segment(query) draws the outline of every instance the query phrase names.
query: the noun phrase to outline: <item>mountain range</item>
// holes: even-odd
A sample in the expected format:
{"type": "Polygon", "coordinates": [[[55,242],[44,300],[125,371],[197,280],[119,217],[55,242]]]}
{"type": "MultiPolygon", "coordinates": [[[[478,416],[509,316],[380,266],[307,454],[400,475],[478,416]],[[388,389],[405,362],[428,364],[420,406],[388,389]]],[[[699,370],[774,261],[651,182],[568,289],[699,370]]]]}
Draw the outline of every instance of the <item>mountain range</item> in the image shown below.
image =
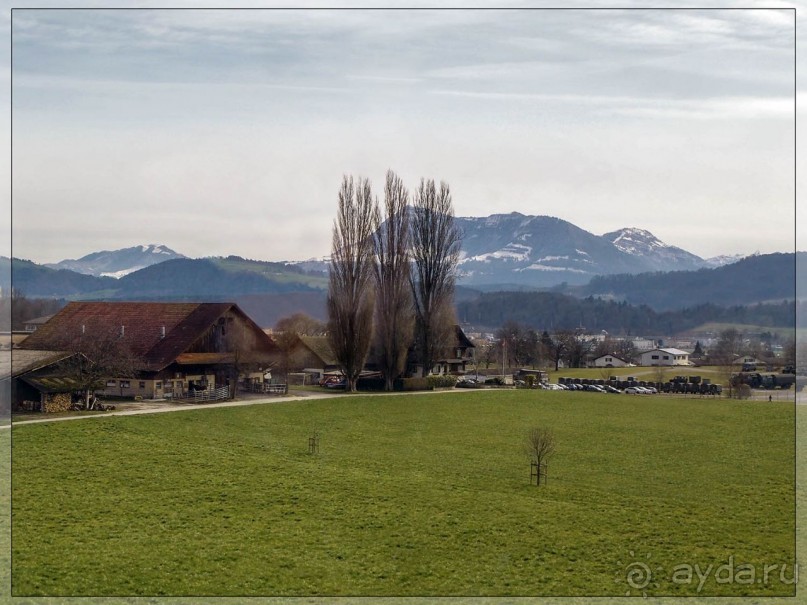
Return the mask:
{"type": "Polygon", "coordinates": [[[523,286],[550,287],[562,282],[573,285],[585,284],[594,276],[616,274],[635,274],[653,271],[686,271],[716,266],[739,260],[739,256],[705,259],[680,248],[664,243],[648,231],[637,228],[625,228],[598,236],[580,228],[565,220],[547,216],[529,216],[515,212],[508,214],[499,214],[481,218],[458,217],[456,221],[463,233],[459,282],[471,286],[484,286],[503,283],[523,286]]]}
{"type": "MultiPolygon", "coordinates": [[[[647,230],[636,228],[625,228],[597,236],[564,220],[547,216],[530,216],[515,212],[484,217],[457,217],[455,221],[463,234],[458,283],[471,286],[549,287],[562,282],[572,285],[583,285],[597,275],[634,274],[652,271],[686,271],[719,266],[739,260],[739,256],[727,256],[705,259],[675,246],[663,242],[647,230]]],[[[94,252],[78,259],[69,259],[44,266],[57,270],[64,269],[98,277],[121,278],[153,265],[187,257],[163,245],[150,244],[113,251],[94,252]]],[[[327,259],[285,262],[306,272],[326,275],[328,270],[327,259]]]]}
{"type": "MultiPolygon", "coordinates": [[[[702,304],[742,305],[807,297],[807,292],[794,291],[796,254],[758,255],[746,258],[705,259],[663,242],[643,229],[627,228],[597,236],[557,218],[512,213],[481,218],[456,218],[463,235],[456,303],[474,300],[481,292],[546,290],[580,298],[592,297],[658,309],[680,309],[702,304]]],[[[103,251],[49,265],[39,265],[28,260],[0,258],[0,289],[8,293],[13,272],[15,289],[28,297],[79,300],[234,300],[261,318],[261,325],[271,325],[283,310],[295,309],[323,318],[329,266],[326,258],[297,262],[275,262],[250,260],[235,256],[191,259],[162,245],[142,245],[115,251],[103,251]]],[[[800,253],[799,267],[807,266],[806,253],[800,253]]]]}

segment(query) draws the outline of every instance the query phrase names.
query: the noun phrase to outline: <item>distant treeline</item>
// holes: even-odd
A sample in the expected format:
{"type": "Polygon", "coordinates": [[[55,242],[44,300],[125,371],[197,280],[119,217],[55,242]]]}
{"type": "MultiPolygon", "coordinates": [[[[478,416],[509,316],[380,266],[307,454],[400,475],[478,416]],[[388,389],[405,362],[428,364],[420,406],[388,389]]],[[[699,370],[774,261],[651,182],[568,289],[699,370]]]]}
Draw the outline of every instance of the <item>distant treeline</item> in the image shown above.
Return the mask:
{"type": "Polygon", "coordinates": [[[717,268],[691,271],[657,272],[630,275],[626,274],[597,276],[577,291],[583,295],[608,296],[636,305],[647,305],[657,310],[679,309],[696,306],[707,302],[719,305],[745,305],[757,302],[781,300],[790,300],[807,296],[807,279],[796,280],[797,256],[800,271],[804,273],[807,268],[807,252],[770,254],[748,257],[732,264],[717,268]]]}
{"type": "MultiPolygon", "coordinates": [[[[611,333],[649,334],[654,333],[675,334],[711,322],[753,324],[769,327],[794,327],[796,319],[796,303],[792,301],[725,307],[709,303],[674,311],[658,312],[646,305],[634,305],[591,297],[580,299],[562,294],[542,292],[493,292],[481,294],[477,299],[459,302],[456,306],[459,320],[480,328],[494,329],[509,321],[521,323],[536,330],[573,329],[581,326],[589,330],[605,330],[611,333]]],[[[807,303],[802,302],[801,312],[807,312],[807,303]]]]}
{"type": "Polygon", "coordinates": [[[66,305],[66,301],[62,299],[28,298],[19,295],[11,296],[3,294],[0,298],[0,332],[23,331],[25,322],[45,316],[54,314],[66,305]]]}

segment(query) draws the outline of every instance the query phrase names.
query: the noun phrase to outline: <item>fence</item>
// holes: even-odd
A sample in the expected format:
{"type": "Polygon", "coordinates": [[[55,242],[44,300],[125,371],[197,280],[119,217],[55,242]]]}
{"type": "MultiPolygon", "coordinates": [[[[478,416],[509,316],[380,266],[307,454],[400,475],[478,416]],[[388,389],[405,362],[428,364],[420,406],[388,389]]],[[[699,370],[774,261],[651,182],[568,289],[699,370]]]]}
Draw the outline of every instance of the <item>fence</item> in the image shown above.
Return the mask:
{"type": "Polygon", "coordinates": [[[209,401],[215,401],[230,398],[229,386],[224,386],[219,388],[200,391],[194,391],[189,399],[195,403],[209,401]]]}

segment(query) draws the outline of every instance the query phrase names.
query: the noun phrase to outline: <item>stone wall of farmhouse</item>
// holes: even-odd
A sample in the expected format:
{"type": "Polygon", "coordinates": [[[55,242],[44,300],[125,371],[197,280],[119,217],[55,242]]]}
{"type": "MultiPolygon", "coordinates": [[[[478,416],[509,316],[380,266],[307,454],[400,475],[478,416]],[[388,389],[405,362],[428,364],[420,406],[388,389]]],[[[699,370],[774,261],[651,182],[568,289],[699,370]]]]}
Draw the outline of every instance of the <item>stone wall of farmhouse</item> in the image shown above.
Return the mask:
{"type": "Polygon", "coordinates": [[[42,412],[54,412],[69,411],[71,406],[71,393],[54,393],[52,394],[47,394],[43,395],[42,412]]]}

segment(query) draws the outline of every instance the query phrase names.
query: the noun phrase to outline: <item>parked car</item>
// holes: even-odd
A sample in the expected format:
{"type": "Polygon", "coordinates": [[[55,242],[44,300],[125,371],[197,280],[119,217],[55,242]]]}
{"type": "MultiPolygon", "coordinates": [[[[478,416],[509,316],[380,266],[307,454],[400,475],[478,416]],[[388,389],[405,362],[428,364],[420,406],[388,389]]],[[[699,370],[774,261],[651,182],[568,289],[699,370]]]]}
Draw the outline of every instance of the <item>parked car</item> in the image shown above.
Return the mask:
{"type": "Polygon", "coordinates": [[[586,386],[586,390],[592,392],[604,393],[606,392],[604,388],[602,386],[594,384],[590,384],[586,386]]]}
{"type": "Polygon", "coordinates": [[[614,394],[618,394],[622,392],[618,389],[610,385],[604,385],[604,387],[603,387],[607,393],[614,394]]]}
{"type": "Polygon", "coordinates": [[[625,394],[643,394],[643,391],[641,387],[627,387],[624,391],[625,394]]]}
{"type": "Polygon", "coordinates": [[[339,383],[344,381],[343,376],[335,375],[327,375],[318,381],[319,386],[327,387],[331,384],[339,383]]]}

